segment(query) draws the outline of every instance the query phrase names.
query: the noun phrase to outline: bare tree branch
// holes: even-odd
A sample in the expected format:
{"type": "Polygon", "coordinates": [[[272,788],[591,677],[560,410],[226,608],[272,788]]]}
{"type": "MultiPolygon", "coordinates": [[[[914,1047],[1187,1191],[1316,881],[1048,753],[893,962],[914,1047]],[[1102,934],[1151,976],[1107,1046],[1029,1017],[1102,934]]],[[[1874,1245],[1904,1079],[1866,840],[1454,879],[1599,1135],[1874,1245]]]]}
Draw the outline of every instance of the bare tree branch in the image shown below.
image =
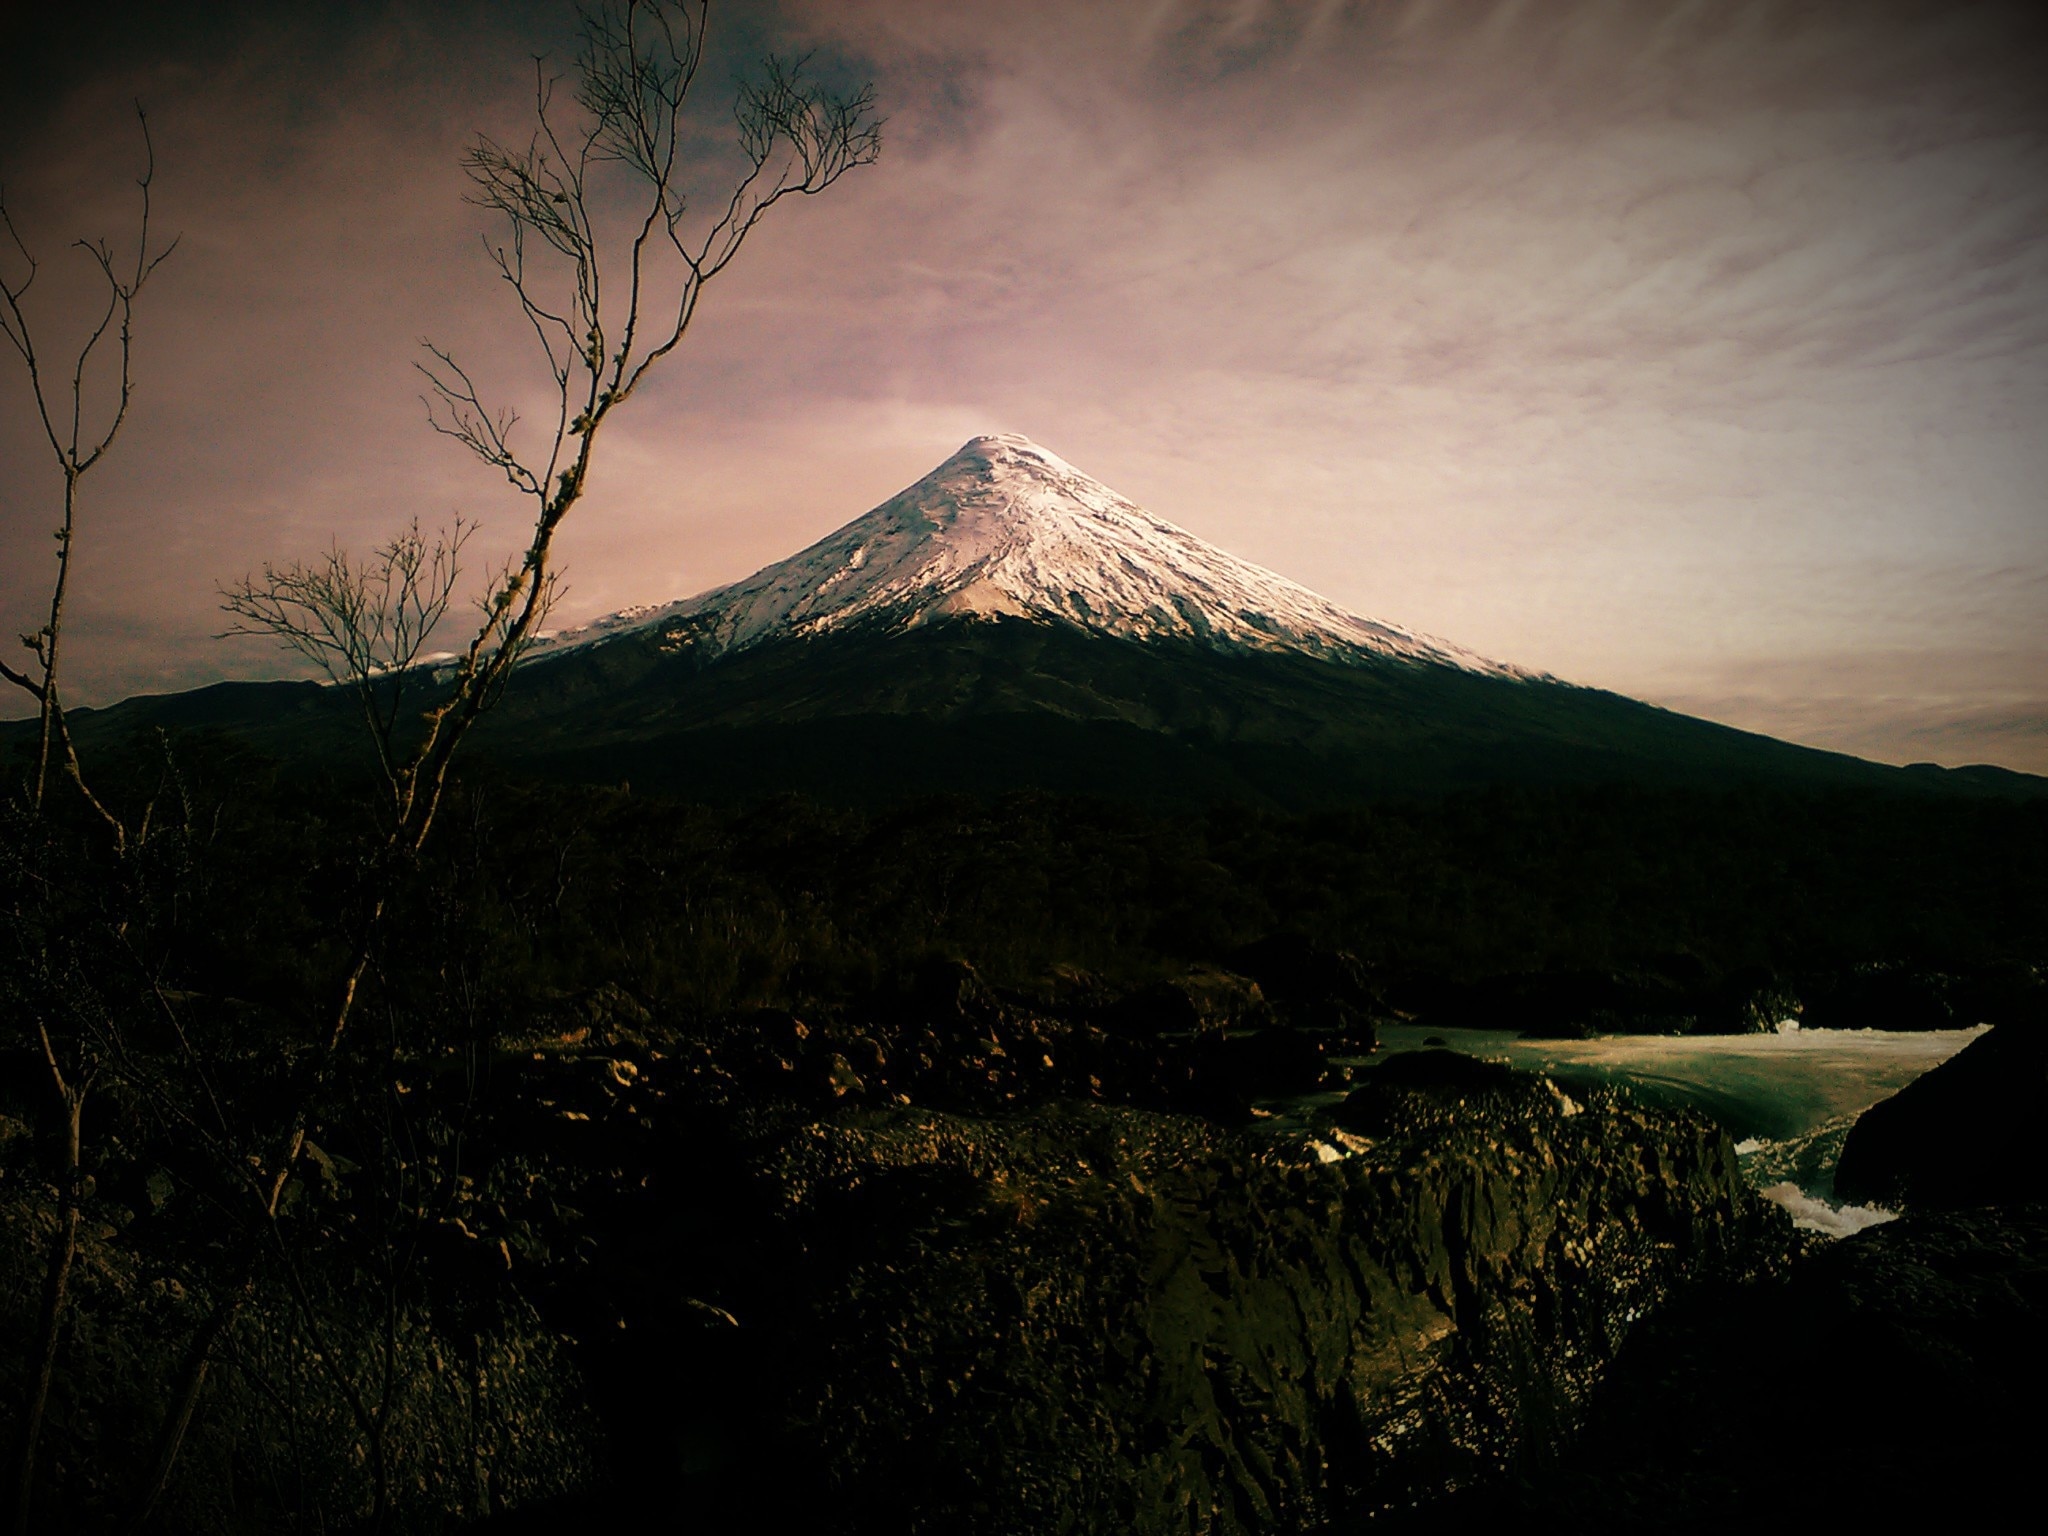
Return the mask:
{"type": "MultiPolygon", "coordinates": [[[[358,690],[390,791],[390,814],[345,972],[287,1122],[262,1164],[266,1192],[253,1231],[273,1220],[306,1146],[310,1108],[346,1036],[399,868],[417,854],[431,830],[462,740],[501,693],[559,593],[553,538],[585,491],[601,426],[688,331],[705,284],[725,269],[770,207],[790,194],[815,195],[880,153],[872,90],[834,95],[805,77],[805,61],[766,60],[762,82],[742,89],[734,113],[743,172],[723,212],[693,238],[686,234],[684,105],[703,61],[708,0],[605,0],[583,11],[573,113],[560,105],[544,62],[535,62],[535,126],[522,148],[481,136],[464,158],[472,203],[502,220],[502,237],[485,248],[535,339],[554,392],[554,422],[534,451],[515,446],[516,411],[490,402],[451,351],[427,341],[419,367],[430,429],[457,442],[531,502],[532,524],[523,551],[497,570],[476,601],[476,627],[451,664],[433,669],[430,702],[408,722],[400,716],[399,693],[416,675],[426,636],[447,614],[460,538],[451,537],[424,553],[417,527],[359,565],[337,550],[312,564],[268,568],[224,593],[234,632],[269,634],[358,690]],[[628,184],[626,236],[607,234],[613,179],[628,184]]],[[[203,1384],[211,1352],[249,1291],[258,1255],[253,1246],[194,1343],[134,1516],[139,1525],[161,1493],[203,1384]]]]}
{"type": "Polygon", "coordinates": [[[30,804],[41,811],[53,749],[61,753],[64,770],[94,811],[107,821],[118,845],[126,840],[123,826],[88,789],[64,720],[60,683],[61,644],[81,479],[110,451],[133,401],[133,318],[136,299],[152,275],[177,247],[177,238],[153,250],[150,233],[155,158],[146,114],[138,103],[136,108],[146,160],[138,181],[140,208],[132,259],[119,257],[105,238],[73,242],[92,261],[104,285],[104,301],[70,369],[68,415],[53,402],[53,389],[24,300],[39,273],[38,263],[14,221],[0,189],[0,222],[25,270],[17,281],[0,276],[0,329],[25,366],[40,423],[62,479],[62,515],[55,533],[58,560],[47,617],[41,628],[20,638],[37,659],[33,673],[0,664],[0,677],[37,699],[40,727],[38,748],[30,785],[30,804]],[[111,333],[116,337],[115,398],[98,427],[87,426],[94,354],[111,333]]]}
{"type": "Polygon", "coordinates": [[[584,492],[600,426],[686,334],[705,285],[728,265],[771,206],[791,194],[814,195],[880,153],[872,88],[834,94],[806,76],[807,60],[765,59],[760,80],[741,89],[733,113],[744,169],[721,214],[692,240],[685,233],[683,110],[704,58],[708,4],[653,0],[612,0],[583,13],[582,45],[575,63],[577,121],[571,127],[543,62],[536,61],[534,130],[522,148],[481,136],[462,162],[473,184],[469,200],[504,220],[504,237],[486,247],[536,340],[555,393],[556,420],[544,443],[527,455],[512,442],[517,413],[487,406],[475,381],[448,350],[428,342],[423,363],[430,426],[461,444],[536,504],[527,550],[486,599],[476,639],[455,672],[453,693],[427,718],[419,776],[423,838],[457,743],[499,690],[555,593],[551,563],[553,534],[584,492]],[[595,171],[607,167],[625,173],[637,199],[622,250],[601,233],[595,171]],[[614,260],[624,269],[616,311],[606,298],[605,268],[614,260]],[[652,328],[655,290],[665,276],[671,292],[652,328]],[[553,285],[530,258],[537,252],[557,269],[553,285]]]}
{"type": "MultiPolygon", "coordinates": [[[[62,642],[82,480],[111,449],[134,399],[134,309],[138,295],[178,242],[152,248],[151,227],[154,154],[146,113],[136,104],[145,166],[138,180],[140,208],[131,260],[104,239],[75,241],[97,270],[105,294],[63,382],[39,350],[34,323],[24,303],[40,269],[0,191],[0,222],[21,268],[17,279],[0,270],[0,332],[23,363],[43,435],[62,479],[61,518],[54,532],[57,562],[44,623],[19,639],[36,660],[29,670],[0,665],[0,678],[36,699],[39,723],[37,750],[27,789],[29,815],[42,818],[53,752],[85,804],[107,826],[116,858],[125,861],[131,847],[127,826],[90,788],[68,726],[61,693],[62,642]],[[115,343],[114,401],[95,415],[87,399],[102,372],[94,357],[111,336],[115,343]]],[[[82,1019],[65,1043],[73,1058],[69,1077],[45,1019],[35,1021],[53,1103],[65,1116],[64,1171],[56,1229],[46,1258],[37,1365],[23,1413],[12,1528],[22,1536],[31,1528],[36,1480],[36,1455],[67,1316],[83,1198],[82,1123],[84,1108],[112,1034],[105,1020],[82,1019]]]]}
{"type": "Polygon", "coordinates": [[[451,530],[427,537],[415,519],[409,528],[361,562],[336,547],[315,561],[264,566],[260,577],[250,575],[222,590],[223,608],[233,618],[224,635],[267,636],[315,665],[332,683],[349,688],[356,696],[396,811],[404,799],[408,749],[400,739],[408,698],[422,684],[421,661],[446,616],[460,576],[460,554],[476,526],[457,517],[451,530]]]}

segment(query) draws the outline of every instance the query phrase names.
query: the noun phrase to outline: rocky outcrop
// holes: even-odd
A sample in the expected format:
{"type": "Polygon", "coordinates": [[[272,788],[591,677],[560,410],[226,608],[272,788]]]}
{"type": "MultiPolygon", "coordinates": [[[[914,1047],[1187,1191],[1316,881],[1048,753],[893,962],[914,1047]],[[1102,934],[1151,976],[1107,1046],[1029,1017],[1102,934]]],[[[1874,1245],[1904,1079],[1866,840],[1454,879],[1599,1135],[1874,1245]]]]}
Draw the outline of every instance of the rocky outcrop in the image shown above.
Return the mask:
{"type": "Polygon", "coordinates": [[[1515,1488],[1486,1489],[1387,1525],[1389,1531],[1440,1536],[1447,1531],[1677,1532],[2004,1529],[2038,1500],[2038,1385],[2048,1371],[2048,1207],[1922,1213],[1825,1245],[1784,1272],[1697,1295],[1650,1323],[1626,1346],[1596,1398],[1586,1434],[1565,1459],[1515,1488]]]}
{"type": "Polygon", "coordinates": [[[659,1485],[669,1507],[759,1528],[793,1523],[822,1532],[1272,1533],[1315,1529],[1493,1477],[1522,1451],[1563,1436],[1634,1322],[1695,1276],[1790,1241],[1783,1215],[1747,1193],[1726,1135],[1699,1117],[1644,1110],[1616,1096],[1569,1099],[1547,1081],[1458,1059],[1374,1073],[1322,1132],[1234,1129],[1187,1115],[1067,1101],[994,1117],[902,1106],[727,1117],[715,1148],[705,1117],[691,1118],[695,1187],[724,1191],[718,1246],[695,1253],[672,1285],[731,1325],[677,1332],[675,1303],[665,1323],[675,1354],[635,1358],[680,1388],[659,1485]]]}
{"type": "Polygon", "coordinates": [[[1365,965],[1349,952],[1321,949],[1296,935],[1271,935],[1233,952],[1227,959],[1234,970],[1254,979],[1285,1025],[1326,1036],[1342,1050],[1366,1055],[1377,1048],[1375,1021],[1391,1011],[1365,965]]]}
{"type": "Polygon", "coordinates": [[[1807,1007],[1804,1022],[1808,1028],[1867,1029],[1902,1031],[1940,1030],[1965,1026],[1977,1020],[1957,1018],[1955,977],[1898,964],[1871,964],[1808,979],[1805,985],[1807,1007]]]}
{"type": "Polygon", "coordinates": [[[1195,966],[1135,991],[1099,1012],[1100,1023],[1120,1033],[1195,1035],[1266,1026],[1277,1022],[1274,1011],[1257,980],[1213,966],[1195,966]]]}
{"type": "Polygon", "coordinates": [[[1915,1207],[1956,1207],[2048,1200],[2048,1145],[2040,1130],[2048,1114],[2048,1027],[1997,1026],[1938,1067],[1862,1114],[1845,1141],[1835,1175],[1835,1191],[1846,1200],[1915,1207]]]}

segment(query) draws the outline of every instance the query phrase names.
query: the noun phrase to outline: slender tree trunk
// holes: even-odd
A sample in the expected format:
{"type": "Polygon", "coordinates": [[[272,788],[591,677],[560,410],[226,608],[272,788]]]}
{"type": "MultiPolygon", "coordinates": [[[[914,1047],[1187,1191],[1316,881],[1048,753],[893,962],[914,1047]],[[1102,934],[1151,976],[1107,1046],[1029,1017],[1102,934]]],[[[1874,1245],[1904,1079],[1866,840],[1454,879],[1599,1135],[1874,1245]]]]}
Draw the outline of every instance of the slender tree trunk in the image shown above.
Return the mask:
{"type": "Polygon", "coordinates": [[[16,1536],[27,1536],[31,1528],[36,1453],[61,1344],[71,1273],[74,1266],[83,1195],[81,1125],[86,1089],[67,1090],[59,1079],[58,1088],[67,1112],[58,1224],[48,1259],[40,1327],[41,1349],[25,1413],[17,1474],[17,1497],[12,1529],[16,1536]]]}
{"type": "Polygon", "coordinates": [[[68,461],[65,466],[63,518],[56,536],[59,545],[57,578],[54,584],[49,617],[40,652],[43,673],[40,705],[39,742],[32,788],[32,804],[39,812],[44,800],[50,754],[61,708],[57,690],[58,663],[77,496],[78,472],[68,461]]]}
{"type": "Polygon", "coordinates": [[[189,1345],[181,1369],[174,1409],[159,1434],[156,1452],[122,1530],[124,1536],[134,1536],[143,1530],[168,1484],[204,1388],[213,1351],[254,1289],[257,1248],[252,1242],[245,1266],[236,1283],[224,1292],[189,1345]]]}

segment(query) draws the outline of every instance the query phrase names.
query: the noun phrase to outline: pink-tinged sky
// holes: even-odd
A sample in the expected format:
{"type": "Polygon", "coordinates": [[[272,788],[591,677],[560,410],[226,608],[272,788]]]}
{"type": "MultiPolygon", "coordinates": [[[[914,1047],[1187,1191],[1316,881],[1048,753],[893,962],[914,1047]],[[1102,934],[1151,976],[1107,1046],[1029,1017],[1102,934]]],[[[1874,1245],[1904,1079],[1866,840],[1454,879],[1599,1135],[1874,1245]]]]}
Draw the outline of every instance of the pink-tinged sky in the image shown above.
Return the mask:
{"type": "MultiPolygon", "coordinates": [[[[742,52],[780,45],[875,82],[888,118],[882,162],[764,225],[659,383],[613,419],[590,494],[567,531],[565,623],[739,578],[866,511],[980,431],[1022,431],[1154,511],[1353,607],[1518,663],[1740,725],[1886,760],[1989,761],[2048,773],[2048,9],[1874,0],[1393,0],[989,4],[942,0],[796,0],[712,8],[734,53],[705,71],[711,125],[742,52]]],[[[411,359],[431,335],[520,398],[521,332],[484,262],[456,160],[473,132],[522,129],[532,52],[568,42],[568,6],[467,4],[75,8],[8,7],[0,24],[0,177],[18,221],[47,257],[45,326],[60,334],[65,239],[124,227],[138,150],[128,102],[146,100],[159,148],[159,219],[185,241],[144,298],[134,416],[112,460],[87,483],[72,626],[74,696],[89,702],[286,669],[252,641],[220,642],[216,587],[262,561],[374,543],[411,517],[481,516],[495,549],[513,545],[521,510],[492,477],[424,428],[411,359]]],[[[18,368],[0,366],[0,625],[30,629],[47,577],[56,480],[37,451],[18,368]]]]}

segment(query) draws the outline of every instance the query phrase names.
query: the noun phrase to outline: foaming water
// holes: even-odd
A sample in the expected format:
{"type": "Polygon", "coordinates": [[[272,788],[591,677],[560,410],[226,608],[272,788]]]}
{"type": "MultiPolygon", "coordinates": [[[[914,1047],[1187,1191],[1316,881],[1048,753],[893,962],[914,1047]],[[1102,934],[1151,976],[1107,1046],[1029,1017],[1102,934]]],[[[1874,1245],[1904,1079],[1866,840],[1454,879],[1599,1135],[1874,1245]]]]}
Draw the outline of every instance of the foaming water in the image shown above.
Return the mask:
{"type": "Polygon", "coordinates": [[[1759,1191],[1763,1196],[1784,1207],[1792,1216],[1795,1227],[1834,1237],[1841,1237],[1897,1219],[1897,1213],[1884,1207],[1872,1205],[1834,1205],[1803,1190],[1797,1184],[1787,1181],[1765,1186],[1759,1191]]]}

